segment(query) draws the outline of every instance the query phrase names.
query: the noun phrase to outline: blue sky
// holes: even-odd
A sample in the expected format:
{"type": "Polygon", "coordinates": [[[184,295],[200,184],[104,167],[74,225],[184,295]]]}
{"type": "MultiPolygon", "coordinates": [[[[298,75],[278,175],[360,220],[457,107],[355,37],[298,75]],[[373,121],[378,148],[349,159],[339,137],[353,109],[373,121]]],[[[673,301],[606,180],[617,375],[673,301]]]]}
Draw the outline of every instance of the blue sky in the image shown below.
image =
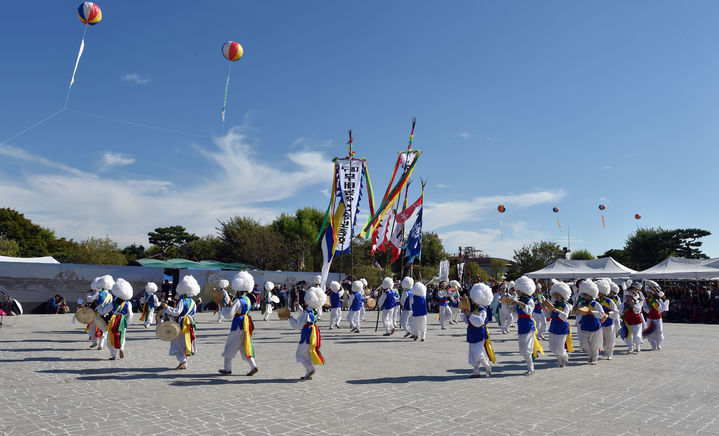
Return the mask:
{"type": "MultiPolygon", "coordinates": [[[[610,248],[621,248],[628,234],[640,226],[672,228],[699,227],[717,234],[714,194],[719,124],[718,2],[672,2],[477,1],[247,2],[104,1],[102,22],[88,29],[85,49],[66,110],[61,111],[84,28],[75,11],[81,2],[40,0],[33,3],[7,2],[0,17],[0,84],[0,205],[17,209],[36,222],[74,239],[106,235],[124,245],[135,242],[147,245],[147,232],[156,227],[181,224],[199,235],[213,234],[218,220],[248,214],[268,222],[278,214],[309,205],[325,210],[333,156],[345,154],[346,129],[353,128],[357,153],[367,158],[377,197],[384,192],[397,151],[405,148],[412,115],[418,118],[414,144],[424,152],[414,176],[428,179],[424,229],[438,231],[450,253],[471,244],[491,255],[511,258],[513,250],[534,241],[551,240],[565,245],[569,228],[572,248],[586,248],[596,255],[610,248]],[[225,40],[238,40],[245,49],[243,60],[233,63],[224,135],[219,116],[228,66],[219,49],[225,40]],[[601,227],[600,203],[606,204],[606,228],[601,227]],[[56,115],[19,136],[13,136],[52,114],[56,115]],[[497,204],[506,204],[507,213],[497,213],[497,204]]],[[[719,234],[703,239],[706,254],[719,258],[719,234]]],[[[419,179],[409,194],[413,201],[419,192],[419,179]]]]}

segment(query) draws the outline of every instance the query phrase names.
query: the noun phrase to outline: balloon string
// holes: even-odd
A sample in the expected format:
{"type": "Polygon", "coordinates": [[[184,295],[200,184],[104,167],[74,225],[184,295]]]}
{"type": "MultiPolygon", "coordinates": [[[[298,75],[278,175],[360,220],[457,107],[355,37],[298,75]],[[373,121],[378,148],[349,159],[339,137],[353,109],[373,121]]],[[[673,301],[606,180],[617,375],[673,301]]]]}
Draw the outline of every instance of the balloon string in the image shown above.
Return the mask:
{"type": "Polygon", "coordinates": [[[73,112],[84,115],[106,120],[150,129],[183,135],[199,137],[204,138],[212,138],[212,136],[182,131],[160,127],[142,123],[135,122],[107,116],[85,112],[74,109],[68,109],[68,111],[73,112]]]}
{"type": "Polygon", "coordinates": [[[557,222],[560,232],[562,231],[562,230],[559,218],[557,218],[557,222]]]}
{"type": "Polygon", "coordinates": [[[226,80],[226,86],[224,94],[224,98],[222,110],[221,115],[222,120],[221,125],[221,136],[224,136],[224,127],[226,110],[227,102],[227,97],[230,79],[232,62],[229,62],[227,79],[226,80]]]}
{"type": "Polygon", "coordinates": [[[64,109],[68,107],[70,95],[71,90],[75,80],[75,76],[79,65],[79,62],[83,53],[86,34],[88,26],[89,25],[85,24],[83,34],[79,51],[77,57],[70,84],[67,91],[65,104],[64,109]]]}
{"type": "Polygon", "coordinates": [[[66,110],[63,108],[30,126],[11,137],[2,142],[6,144],[14,139],[35,128],[59,114],[66,110]]]}
{"type": "Polygon", "coordinates": [[[602,220],[602,225],[604,229],[605,227],[605,219],[604,215],[601,216],[602,220]]]}

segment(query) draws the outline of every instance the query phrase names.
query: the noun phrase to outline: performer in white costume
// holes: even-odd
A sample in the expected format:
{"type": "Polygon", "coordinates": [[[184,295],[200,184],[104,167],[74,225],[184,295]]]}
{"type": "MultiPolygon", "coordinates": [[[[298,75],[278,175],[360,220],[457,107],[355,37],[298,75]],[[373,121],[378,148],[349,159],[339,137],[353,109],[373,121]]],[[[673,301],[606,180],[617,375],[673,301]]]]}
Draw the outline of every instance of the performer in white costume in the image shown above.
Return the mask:
{"type": "Polygon", "coordinates": [[[427,327],[427,319],[426,286],[420,282],[415,282],[412,288],[412,301],[411,305],[412,309],[411,325],[412,333],[411,337],[416,341],[418,339],[425,342],[427,327]]]}
{"type": "Polygon", "coordinates": [[[412,293],[411,289],[414,284],[414,280],[410,277],[405,277],[402,281],[401,286],[403,290],[400,300],[400,305],[402,309],[400,321],[400,327],[405,330],[405,338],[411,335],[411,315],[412,293]]]}
{"type": "Polygon", "coordinates": [[[192,298],[200,293],[200,287],[196,280],[192,275],[183,277],[176,289],[176,296],[177,298],[175,307],[170,307],[163,303],[163,316],[173,317],[180,326],[181,332],[179,336],[170,342],[170,346],[169,355],[176,357],[179,363],[176,369],[187,369],[188,363],[188,358],[196,354],[196,341],[195,332],[196,330],[194,316],[196,312],[196,304],[192,298]]]}
{"type": "Polygon", "coordinates": [[[647,315],[647,321],[648,325],[646,331],[642,334],[649,342],[653,350],[662,350],[661,346],[664,338],[663,331],[663,325],[662,312],[668,311],[669,305],[669,301],[661,290],[661,288],[655,281],[649,280],[645,280],[644,289],[647,294],[647,298],[643,304],[643,310],[647,315]]]}
{"type": "Polygon", "coordinates": [[[591,280],[585,280],[579,286],[579,293],[582,298],[582,303],[576,308],[587,308],[588,312],[583,313],[580,324],[582,349],[589,354],[589,363],[596,366],[598,359],[599,351],[602,346],[603,337],[602,333],[602,324],[607,318],[601,304],[597,300],[599,292],[597,284],[591,280]]]}
{"type": "Polygon", "coordinates": [[[569,303],[572,292],[570,287],[566,283],[558,282],[552,285],[549,291],[553,304],[549,305],[548,310],[550,314],[549,339],[550,350],[556,355],[557,361],[560,367],[566,367],[569,363],[568,351],[573,351],[571,332],[571,328],[568,319],[573,306],[569,303]]]}
{"type": "Polygon", "coordinates": [[[222,309],[226,307],[230,304],[231,300],[227,290],[230,284],[228,280],[224,279],[220,279],[218,283],[219,288],[223,295],[221,301],[217,303],[217,312],[218,316],[217,318],[217,322],[220,323],[224,320],[223,311],[222,309]]]}
{"type": "Polygon", "coordinates": [[[232,304],[229,308],[223,308],[225,318],[232,318],[232,324],[222,355],[224,359],[224,368],[219,370],[219,374],[228,375],[232,374],[232,361],[239,351],[243,358],[250,365],[250,371],[245,375],[252,376],[258,372],[258,368],[255,361],[255,352],[252,337],[254,325],[250,315],[251,306],[251,302],[247,294],[252,291],[254,284],[254,279],[248,272],[243,271],[235,275],[232,281],[232,289],[236,291],[236,296],[232,304]]]}
{"type": "Polygon", "coordinates": [[[353,281],[351,288],[351,295],[349,301],[349,309],[347,319],[350,326],[350,331],[356,333],[360,333],[360,310],[363,306],[365,300],[364,297],[364,287],[361,281],[353,281]]]}
{"type": "Polygon", "coordinates": [[[619,313],[619,309],[614,302],[609,296],[611,289],[611,283],[609,279],[599,279],[596,282],[599,293],[598,301],[607,317],[602,324],[602,334],[603,338],[601,347],[607,360],[612,360],[615,343],[615,323],[619,313]]]}
{"type": "Polygon", "coordinates": [[[140,299],[140,303],[143,307],[140,321],[144,321],[144,327],[148,328],[155,323],[155,308],[159,308],[160,304],[159,300],[156,295],[159,286],[153,282],[148,282],[145,286],[145,292],[140,299]]]}
{"type": "MultiPolygon", "coordinates": [[[[96,278],[92,281],[91,286],[92,291],[86,297],[86,301],[94,306],[101,317],[107,318],[105,321],[109,320],[109,313],[112,307],[113,296],[110,291],[114,285],[114,279],[109,275],[105,275],[96,278]]],[[[106,342],[108,334],[106,329],[100,329],[94,322],[89,325],[89,333],[95,333],[93,336],[93,343],[90,348],[97,347],[98,350],[102,350],[106,342]]]]}
{"type": "Polygon", "coordinates": [[[263,303],[264,305],[263,320],[268,321],[272,313],[274,304],[273,297],[274,295],[272,291],[274,290],[275,286],[273,282],[268,281],[264,283],[265,295],[263,303]]]}
{"type": "Polygon", "coordinates": [[[130,283],[119,277],[113,286],[112,291],[115,298],[111,306],[111,317],[108,323],[107,329],[109,340],[110,360],[115,360],[117,352],[119,351],[119,357],[124,358],[126,335],[126,327],[132,320],[133,316],[132,305],[128,300],[132,299],[133,295],[133,290],[130,283]]]}
{"type": "Polygon", "coordinates": [[[344,295],[344,291],[341,287],[340,283],[336,281],[331,281],[329,284],[330,292],[329,296],[330,304],[330,324],[329,329],[336,328],[340,328],[341,315],[342,305],[342,296],[344,295]]]}
{"type": "Polygon", "coordinates": [[[394,325],[394,310],[397,305],[392,287],[394,283],[391,277],[385,277],[382,284],[383,291],[376,307],[382,311],[382,321],[385,328],[384,336],[388,336],[394,333],[395,330],[394,325]]]}
{"type": "Polygon", "coordinates": [[[316,314],[322,307],[326,300],[326,294],[318,287],[312,287],[306,292],[304,301],[307,307],[297,318],[292,317],[289,319],[291,327],[297,330],[301,330],[301,335],[296,352],[296,360],[304,366],[306,371],[305,375],[299,381],[311,380],[315,372],[314,365],[325,365],[325,360],[320,352],[321,340],[321,335],[319,329],[316,324],[317,318],[316,314]]]}
{"type": "Polygon", "coordinates": [[[473,378],[480,378],[480,365],[485,368],[487,377],[491,376],[492,372],[491,364],[490,360],[494,359],[494,354],[491,347],[491,343],[486,326],[487,312],[487,307],[492,301],[493,296],[490,288],[481,282],[473,286],[470,292],[470,299],[473,306],[465,310],[462,314],[463,321],[467,323],[467,329],[466,340],[469,346],[468,355],[468,362],[473,368],[473,373],[468,377],[473,378]]]}

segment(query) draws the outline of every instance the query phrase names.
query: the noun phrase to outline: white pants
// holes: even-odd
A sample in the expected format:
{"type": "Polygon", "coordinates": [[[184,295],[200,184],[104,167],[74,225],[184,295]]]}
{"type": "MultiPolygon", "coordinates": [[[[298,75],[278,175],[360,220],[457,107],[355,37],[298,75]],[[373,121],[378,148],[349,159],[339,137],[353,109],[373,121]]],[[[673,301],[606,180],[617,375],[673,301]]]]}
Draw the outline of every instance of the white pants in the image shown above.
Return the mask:
{"type": "Polygon", "coordinates": [[[441,326],[441,328],[445,328],[445,324],[451,320],[451,314],[452,316],[451,309],[447,306],[439,306],[439,319],[441,326]]]}
{"type": "Polygon", "coordinates": [[[530,372],[534,371],[533,359],[532,358],[534,343],[535,335],[534,337],[535,331],[533,330],[525,334],[520,334],[518,337],[518,342],[520,355],[524,357],[527,367],[530,372]]]}
{"type": "Polygon", "coordinates": [[[424,340],[426,336],[427,326],[427,318],[426,314],[421,316],[411,316],[411,326],[412,334],[423,340],[424,340]]]}
{"type": "Polygon", "coordinates": [[[217,322],[220,323],[225,319],[222,314],[222,306],[219,302],[218,304],[218,312],[217,322]]]}
{"type": "Polygon", "coordinates": [[[385,328],[385,334],[390,334],[394,329],[394,308],[386,310],[382,310],[382,321],[385,328]]]}
{"type": "Polygon", "coordinates": [[[314,372],[314,367],[311,360],[309,348],[309,343],[298,344],[296,352],[296,361],[302,364],[306,371],[305,375],[309,375],[313,370],[314,372]]]}
{"type": "Polygon", "coordinates": [[[125,348],[125,337],[124,334],[121,340],[121,343],[119,348],[115,348],[114,346],[110,346],[109,348],[111,357],[115,357],[118,350],[120,350],[124,352],[125,348]]]}
{"type": "Polygon", "coordinates": [[[491,364],[484,347],[484,340],[474,343],[469,343],[468,360],[469,364],[474,368],[474,373],[479,375],[479,366],[482,365],[486,370],[488,374],[491,369],[491,364]]]}
{"type": "Polygon", "coordinates": [[[603,343],[603,347],[605,357],[610,358],[613,356],[613,352],[615,343],[615,337],[614,330],[615,322],[610,326],[602,326],[603,343]]]}
{"type": "Polygon", "coordinates": [[[452,319],[450,319],[454,322],[456,322],[458,321],[461,314],[461,312],[458,307],[453,307],[452,310],[452,319]]]}
{"type": "Polygon", "coordinates": [[[541,313],[532,312],[532,317],[536,324],[537,328],[537,334],[540,338],[544,338],[547,330],[547,322],[545,316],[541,313]]]}
{"type": "Polygon", "coordinates": [[[148,313],[146,319],[145,317],[144,326],[148,329],[151,325],[156,323],[155,320],[155,313],[154,309],[148,309],[148,313]]]}
{"type": "Polygon", "coordinates": [[[263,316],[263,320],[268,321],[272,313],[273,309],[273,305],[271,304],[265,304],[265,311],[263,316]]]}
{"type": "Polygon", "coordinates": [[[341,308],[339,307],[337,308],[331,308],[330,313],[330,328],[335,327],[339,327],[339,324],[341,320],[341,308]]]}
{"type": "Polygon", "coordinates": [[[257,366],[253,357],[247,357],[244,352],[245,342],[244,330],[237,329],[229,332],[223,353],[221,354],[224,358],[224,369],[231,372],[232,366],[232,361],[240,351],[244,361],[245,359],[253,370],[257,366]]]}
{"type": "Polygon", "coordinates": [[[400,311],[400,306],[399,304],[393,308],[394,316],[393,323],[394,321],[394,328],[398,328],[400,324],[400,322],[399,324],[401,309],[400,311]]]}
{"type": "Polygon", "coordinates": [[[90,329],[89,327],[88,333],[92,335],[93,340],[92,338],[93,345],[99,346],[97,347],[102,349],[105,345],[107,340],[108,334],[107,330],[102,330],[102,334],[100,338],[95,337],[95,332],[96,326],[93,321],[90,325],[90,329]]]}
{"type": "Polygon", "coordinates": [[[631,337],[625,338],[625,342],[627,346],[629,351],[635,351],[640,352],[641,350],[643,327],[642,323],[628,326],[631,331],[631,337]]]}
{"type": "Polygon", "coordinates": [[[595,362],[598,360],[599,350],[602,346],[603,336],[602,328],[595,331],[581,330],[581,337],[582,347],[589,355],[590,361],[595,362]]]}
{"type": "Polygon", "coordinates": [[[567,334],[556,334],[549,332],[549,345],[550,351],[556,355],[559,366],[563,366],[568,365],[569,357],[565,348],[567,334]]]}
{"type": "Polygon", "coordinates": [[[365,320],[365,309],[364,305],[362,305],[359,312],[359,319],[361,320],[365,320]]]}
{"type": "Polygon", "coordinates": [[[347,321],[349,322],[350,328],[351,329],[360,329],[360,315],[361,311],[356,311],[350,310],[347,317],[347,321]]]}
{"type": "Polygon", "coordinates": [[[180,363],[187,362],[188,359],[186,355],[185,336],[184,334],[180,334],[177,338],[173,339],[170,343],[169,355],[175,356],[180,363]]]}
{"type": "Polygon", "coordinates": [[[511,324],[512,326],[516,325],[518,317],[518,312],[517,314],[516,310],[514,310],[510,312],[511,318],[511,324]]]}
{"type": "Polygon", "coordinates": [[[503,333],[508,333],[510,326],[512,322],[511,310],[505,309],[503,305],[499,312],[500,322],[501,328],[503,333]]]}
{"type": "Polygon", "coordinates": [[[401,313],[400,322],[400,326],[404,329],[406,333],[410,333],[411,335],[411,327],[410,323],[411,319],[410,317],[412,312],[410,311],[412,310],[403,310],[401,313]]]}
{"type": "Polygon", "coordinates": [[[649,323],[654,322],[655,327],[654,331],[646,336],[646,337],[652,348],[652,349],[656,349],[661,348],[662,343],[664,338],[663,333],[663,319],[649,319],[648,321],[649,323]]]}

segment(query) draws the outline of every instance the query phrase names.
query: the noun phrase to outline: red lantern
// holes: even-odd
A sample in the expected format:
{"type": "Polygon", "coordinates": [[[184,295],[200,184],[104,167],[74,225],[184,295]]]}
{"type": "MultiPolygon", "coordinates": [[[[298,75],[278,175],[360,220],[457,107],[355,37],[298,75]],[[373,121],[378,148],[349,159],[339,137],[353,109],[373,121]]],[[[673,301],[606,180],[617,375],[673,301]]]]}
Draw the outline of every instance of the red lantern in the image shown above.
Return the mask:
{"type": "Polygon", "coordinates": [[[637,213],[637,214],[634,215],[635,219],[637,219],[637,220],[641,219],[641,215],[637,213]]]}
{"type": "Polygon", "coordinates": [[[506,209],[504,205],[499,205],[497,208],[498,212],[503,213],[507,210],[506,209]]]}

